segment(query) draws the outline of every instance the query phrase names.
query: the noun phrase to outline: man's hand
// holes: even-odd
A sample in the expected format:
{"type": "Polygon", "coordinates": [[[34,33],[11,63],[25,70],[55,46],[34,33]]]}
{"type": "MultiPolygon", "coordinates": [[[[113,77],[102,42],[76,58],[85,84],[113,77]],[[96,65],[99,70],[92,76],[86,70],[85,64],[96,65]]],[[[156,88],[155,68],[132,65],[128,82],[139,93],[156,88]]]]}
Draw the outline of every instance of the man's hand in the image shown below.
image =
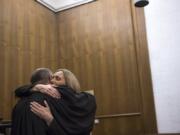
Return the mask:
{"type": "Polygon", "coordinates": [[[31,102],[30,108],[31,106],[31,111],[41,118],[46,121],[47,125],[50,125],[53,119],[54,119],[52,114],[51,113],[49,106],[46,101],[44,101],[45,105],[46,106],[43,106],[36,102],[31,102]]]}
{"type": "Polygon", "coordinates": [[[31,90],[36,91],[38,91],[42,93],[46,94],[54,98],[55,98],[59,99],[61,96],[57,89],[53,87],[53,86],[49,84],[47,85],[42,84],[38,84],[31,90]]]}

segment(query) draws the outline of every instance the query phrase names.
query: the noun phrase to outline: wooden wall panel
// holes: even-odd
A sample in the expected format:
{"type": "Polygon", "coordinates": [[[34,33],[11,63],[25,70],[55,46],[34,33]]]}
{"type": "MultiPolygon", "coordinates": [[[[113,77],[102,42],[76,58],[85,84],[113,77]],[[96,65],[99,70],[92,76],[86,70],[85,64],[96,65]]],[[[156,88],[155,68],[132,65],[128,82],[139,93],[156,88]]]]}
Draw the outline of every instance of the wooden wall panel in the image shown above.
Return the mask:
{"type": "MultiPolygon", "coordinates": [[[[137,46],[147,46],[146,41],[141,44],[137,43],[140,38],[144,38],[143,34],[138,35],[138,31],[135,30],[138,29],[137,24],[144,23],[143,19],[138,20],[135,15],[134,9],[131,0],[98,0],[98,1],[62,12],[58,14],[59,41],[60,53],[60,66],[72,70],[77,76],[80,81],[83,90],[94,89],[98,107],[97,110],[97,118],[106,115],[118,115],[130,113],[136,113],[140,112],[142,115],[137,118],[133,115],[132,119],[124,119],[120,118],[114,119],[109,118],[105,119],[95,126],[94,133],[96,135],[137,135],[147,133],[154,133],[157,131],[156,126],[156,122],[154,121],[155,115],[153,108],[152,88],[150,89],[152,85],[150,81],[151,79],[150,74],[145,74],[147,81],[144,86],[143,81],[144,83],[140,70],[148,72],[145,68],[141,69],[142,63],[138,53],[144,53],[137,50],[137,46]],[[144,92],[147,85],[149,96],[144,92]],[[147,114],[151,114],[148,111],[152,111],[151,116],[148,118],[147,114]],[[149,120],[151,125],[147,125],[149,120]]],[[[145,54],[143,60],[149,68],[148,58],[145,54]]],[[[140,29],[145,29],[145,25],[140,29]]],[[[140,13],[144,13],[142,9],[140,13]]],[[[143,48],[147,50],[147,48],[143,48]]]]}
{"type": "Polygon", "coordinates": [[[56,18],[55,14],[39,4],[33,0],[1,0],[0,3],[0,69],[1,73],[0,86],[0,108],[4,119],[9,119],[10,117],[12,106],[14,105],[15,101],[13,90],[18,86],[29,83],[30,74],[35,68],[42,67],[46,67],[50,68],[54,70],[58,68],[58,56],[57,29],[56,18]]]}
{"type": "MultiPolygon", "coordinates": [[[[116,1],[118,0],[107,1],[109,0],[101,0],[75,9],[69,10],[59,14],[59,29],[60,57],[61,58],[60,63],[61,64],[77,73],[82,85],[82,89],[86,89],[88,88],[87,84],[89,80],[94,80],[91,87],[93,87],[99,91],[100,91],[98,98],[107,98],[109,97],[100,96],[100,94],[103,94],[103,89],[106,96],[110,94],[109,98],[114,97],[115,97],[114,93],[118,92],[122,92],[123,99],[119,99],[121,104],[122,100],[126,100],[134,103],[135,102],[139,103],[138,99],[135,97],[139,96],[138,88],[137,71],[137,67],[135,49],[133,35],[131,12],[130,5],[129,1],[122,0],[116,1]],[[130,97],[126,97],[131,95],[126,93],[129,91],[135,96],[130,97]],[[91,73],[91,78],[87,76],[91,73]],[[123,91],[127,96],[123,95],[123,91]],[[74,69],[76,65],[78,68],[74,69]],[[90,65],[91,69],[88,69],[90,65]]],[[[134,110],[140,110],[138,104],[135,104],[134,110]]],[[[107,113],[112,110],[108,109],[103,113],[107,113]]],[[[118,109],[123,109],[121,108],[115,108],[118,109]]],[[[124,110],[125,112],[129,110],[124,110]]],[[[117,110],[118,112],[121,110],[117,110]]]]}
{"type": "Polygon", "coordinates": [[[101,119],[100,122],[101,124],[96,125],[96,126],[93,132],[93,135],[101,135],[99,134],[108,135],[143,135],[141,120],[139,119],[142,119],[138,116],[135,116],[131,117],[118,117],[106,119],[101,119]]]}
{"type": "Polygon", "coordinates": [[[9,119],[12,107],[16,100],[12,91],[18,86],[29,82],[30,73],[37,67],[48,67],[55,71],[58,67],[71,69],[77,76],[80,81],[83,90],[94,89],[98,107],[97,112],[97,118],[101,118],[99,124],[95,126],[93,135],[135,135],[155,133],[157,129],[156,128],[150,71],[149,66],[148,55],[143,14],[143,9],[138,10],[134,9],[131,0],[99,0],[95,2],[64,11],[58,14],[54,14],[47,9],[32,0],[0,0],[0,67],[1,73],[0,84],[0,111],[5,119],[9,119]],[[104,119],[103,116],[117,116],[130,113],[138,113],[141,115],[128,117],[108,117],[104,119]]]}
{"type": "Polygon", "coordinates": [[[149,62],[149,55],[148,50],[146,33],[145,24],[145,19],[143,9],[136,8],[132,8],[133,19],[134,25],[137,27],[134,27],[135,34],[135,38],[136,50],[138,67],[140,86],[141,88],[142,98],[144,118],[144,125],[146,133],[157,133],[157,127],[155,113],[155,106],[153,101],[154,101],[153,95],[152,86],[151,72],[149,62]]]}

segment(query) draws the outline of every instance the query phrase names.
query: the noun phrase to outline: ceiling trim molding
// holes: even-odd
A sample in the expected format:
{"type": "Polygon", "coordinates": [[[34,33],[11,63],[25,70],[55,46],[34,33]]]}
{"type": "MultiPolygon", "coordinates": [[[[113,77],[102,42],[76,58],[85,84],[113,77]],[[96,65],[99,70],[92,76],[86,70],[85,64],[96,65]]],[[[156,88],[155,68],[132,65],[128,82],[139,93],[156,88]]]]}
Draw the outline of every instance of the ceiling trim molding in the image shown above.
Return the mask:
{"type": "Polygon", "coordinates": [[[51,10],[56,13],[61,11],[69,9],[75,7],[85,4],[96,1],[97,0],[83,0],[69,4],[62,6],[58,8],[57,8],[43,0],[35,0],[44,6],[50,9],[51,10]]]}

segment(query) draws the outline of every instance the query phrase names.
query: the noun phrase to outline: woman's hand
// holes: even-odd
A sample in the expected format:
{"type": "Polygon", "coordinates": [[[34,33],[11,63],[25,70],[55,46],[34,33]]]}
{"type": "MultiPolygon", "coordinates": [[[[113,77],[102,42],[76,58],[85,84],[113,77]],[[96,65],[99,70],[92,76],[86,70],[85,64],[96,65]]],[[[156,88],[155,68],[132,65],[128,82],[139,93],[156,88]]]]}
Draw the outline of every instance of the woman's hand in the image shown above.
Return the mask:
{"type": "Polygon", "coordinates": [[[47,85],[41,84],[37,84],[37,86],[36,84],[32,90],[34,91],[38,91],[42,93],[46,94],[54,98],[55,98],[59,99],[61,96],[57,89],[53,87],[53,86],[49,84],[47,85]]]}
{"type": "Polygon", "coordinates": [[[44,101],[45,105],[46,106],[43,106],[38,103],[33,101],[32,103],[31,101],[30,109],[31,107],[31,111],[44,120],[46,120],[44,121],[48,124],[46,125],[50,125],[53,119],[53,115],[51,113],[49,106],[46,101],[44,101]]]}

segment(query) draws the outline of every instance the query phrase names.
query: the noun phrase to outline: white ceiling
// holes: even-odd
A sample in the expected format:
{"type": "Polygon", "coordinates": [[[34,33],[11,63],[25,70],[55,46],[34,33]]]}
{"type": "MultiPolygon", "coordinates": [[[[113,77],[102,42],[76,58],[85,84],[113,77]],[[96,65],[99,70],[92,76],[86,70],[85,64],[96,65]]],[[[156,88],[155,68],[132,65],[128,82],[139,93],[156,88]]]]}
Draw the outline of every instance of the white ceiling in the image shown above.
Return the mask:
{"type": "Polygon", "coordinates": [[[55,12],[57,12],[67,9],[77,6],[81,5],[82,4],[88,3],[96,0],[37,0],[37,1],[47,7],[55,12]]]}

